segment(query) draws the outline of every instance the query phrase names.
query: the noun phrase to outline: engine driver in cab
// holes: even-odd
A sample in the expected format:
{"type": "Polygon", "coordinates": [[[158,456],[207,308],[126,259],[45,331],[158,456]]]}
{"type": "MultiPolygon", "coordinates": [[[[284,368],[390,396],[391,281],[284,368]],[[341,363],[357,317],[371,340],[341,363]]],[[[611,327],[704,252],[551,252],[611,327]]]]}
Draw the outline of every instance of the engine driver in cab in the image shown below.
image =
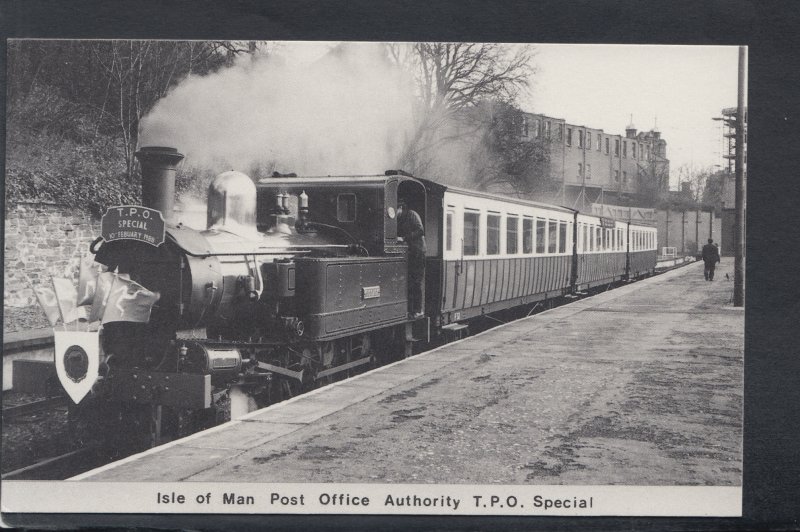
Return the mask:
{"type": "Polygon", "coordinates": [[[406,198],[398,198],[398,235],[408,244],[408,277],[409,299],[409,311],[411,319],[417,319],[423,316],[425,261],[426,249],[423,223],[418,213],[408,207],[406,198]]]}

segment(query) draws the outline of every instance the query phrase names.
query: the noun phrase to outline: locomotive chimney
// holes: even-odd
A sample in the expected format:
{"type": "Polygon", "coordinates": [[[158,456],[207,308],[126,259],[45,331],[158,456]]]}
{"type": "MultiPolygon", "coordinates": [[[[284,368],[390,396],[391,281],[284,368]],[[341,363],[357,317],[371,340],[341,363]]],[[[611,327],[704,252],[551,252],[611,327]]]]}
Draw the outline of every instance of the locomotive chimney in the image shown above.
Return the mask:
{"type": "Polygon", "coordinates": [[[168,221],[174,217],[173,209],[175,196],[175,177],[177,164],[185,157],[174,148],[152,146],[154,147],[144,147],[135,153],[141,165],[142,185],[142,202],[144,206],[161,211],[164,219],[168,221]]]}

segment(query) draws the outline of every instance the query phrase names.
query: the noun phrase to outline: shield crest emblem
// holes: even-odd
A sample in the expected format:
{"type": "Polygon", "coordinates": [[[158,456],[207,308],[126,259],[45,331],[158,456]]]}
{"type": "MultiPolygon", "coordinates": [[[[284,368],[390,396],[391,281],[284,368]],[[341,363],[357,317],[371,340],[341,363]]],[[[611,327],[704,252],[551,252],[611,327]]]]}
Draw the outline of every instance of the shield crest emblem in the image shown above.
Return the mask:
{"type": "Polygon", "coordinates": [[[63,387],[73,402],[77,404],[88,394],[98,377],[100,358],[100,344],[98,331],[54,331],[55,357],[56,372],[63,387]]]}

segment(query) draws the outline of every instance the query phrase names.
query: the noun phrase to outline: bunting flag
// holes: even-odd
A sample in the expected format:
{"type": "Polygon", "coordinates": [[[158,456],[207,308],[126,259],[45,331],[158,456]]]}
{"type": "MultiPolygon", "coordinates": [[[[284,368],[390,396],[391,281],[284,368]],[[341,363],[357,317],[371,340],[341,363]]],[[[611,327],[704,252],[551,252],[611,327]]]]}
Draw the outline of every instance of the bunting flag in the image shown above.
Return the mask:
{"type": "Polygon", "coordinates": [[[102,317],[102,323],[116,322],[121,321],[143,323],[149,323],[152,307],[160,299],[160,294],[149,290],[143,286],[131,280],[120,275],[115,278],[111,286],[102,317]]]}
{"type": "Polygon", "coordinates": [[[32,286],[33,291],[52,328],[62,319],[61,312],[55,292],[53,288],[46,286],[38,285],[40,286],[32,286]]]}
{"type": "Polygon", "coordinates": [[[112,272],[105,272],[99,274],[96,279],[96,284],[90,313],[89,314],[89,322],[94,322],[102,320],[112,285],[117,275],[112,272]]]}
{"type": "Polygon", "coordinates": [[[51,282],[53,287],[58,306],[60,310],[62,318],[65,324],[69,323],[77,319],[77,315],[75,313],[77,297],[77,291],[73,283],[69,279],[61,278],[51,278],[51,282]]]}
{"type": "Polygon", "coordinates": [[[105,266],[94,262],[92,254],[87,254],[81,259],[79,273],[78,299],[77,306],[89,305],[93,303],[97,282],[98,275],[106,270],[105,266]]]}

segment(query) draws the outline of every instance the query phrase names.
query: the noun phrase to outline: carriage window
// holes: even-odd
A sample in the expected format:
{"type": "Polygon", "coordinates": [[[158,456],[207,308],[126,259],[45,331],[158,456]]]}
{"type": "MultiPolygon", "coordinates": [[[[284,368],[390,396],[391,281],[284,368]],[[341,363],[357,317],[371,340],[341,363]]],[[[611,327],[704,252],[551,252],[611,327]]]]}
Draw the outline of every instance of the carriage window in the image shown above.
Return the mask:
{"type": "Polygon", "coordinates": [[[545,253],[546,235],[546,220],[536,219],[536,253],[545,253]]]}
{"type": "Polygon", "coordinates": [[[516,254],[518,251],[518,217],[510,215],[506,219],[506,254],[516,254]]]}
{"type": "Polygon", "coordinates": [[[477,255],[479,251],[479,224],[480,216],[478,212],[464,212],[464,229],[463,252],[464,255],[477,255]]]}
{"type": "Polygon", "coordinates": [[[612,233],[611,229],[606,229],[604,232],[605,234],[606,250],[611,251],[613,250],[612,233]]]}
{"type": "Polygon", "coordinates": [[[560,222],[558,227],[559,231],[559,241],[558,252],[562,253],[566,252],[567,238],[567,226],[566,222],[560,222]]]}
{"type": "Polygon", "coordinates": [[[487,217],[487,255],[495,255],[500,253],[500,216],[496,214],[489,214],[487,217]]]}
{"type": "Polygon", "coordinates": [[[577,239],[577,248],[578,252],[582,252],[583,250],[583,235],[582,230],[583,224],[579,223],[576,237],[577,239]]]}
{"type": "Polygon", "coordinates": [[[548,220],[548,253],[555,253],[557,249],[557,222],[553,220],[548,220]]]}
{"type": "Polygon", "coordinates": [[[588,224],[583,225],[583,235],[584,251],[591,251],[591,241],[588,224]]]}
{"type": "Polygon", "coordinates": [[[523,218],[523,253],[529,254],[533,252],[533,219],[529,218],[523,218]]]}
{"type": "Polygon", "coordinates": [[[354,222],[356,218],[356,198],[355,194],[349,193],[344,194],[339,194],[337,197],[337,220],[340,222],[354,222]]]}
{"type": "Polygon", "coordinates": [[[454,214],[452,211],[448,211],[446,215],[446,250],[448,251],[452,250],[452,240],[453,226],[454,214]]]}
{"type": "Polygon", "coordinates": [[[595,226],[595,250],[598,251],[603,251],[603,247],[602,232],[601,228],[597,226],[595,226]]]}

